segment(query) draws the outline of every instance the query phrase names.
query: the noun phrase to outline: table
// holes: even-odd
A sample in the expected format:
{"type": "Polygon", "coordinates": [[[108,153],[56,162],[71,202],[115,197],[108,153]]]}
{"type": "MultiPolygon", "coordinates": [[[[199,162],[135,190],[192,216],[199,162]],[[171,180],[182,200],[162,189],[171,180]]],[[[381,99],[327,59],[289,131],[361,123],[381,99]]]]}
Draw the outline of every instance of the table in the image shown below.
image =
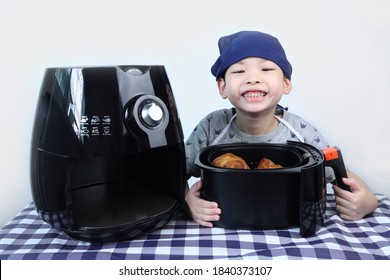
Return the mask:
{"type": "Polygon", "coordinates": [[[327,208],[323,227],[316,234],[303,239],[299,233],[299,228],[294,228],[279,230],[236,230],[220,228],[208,228],[202,227],[190,220],[184,213],[160,229],[130,241],[104,244],[95,244],[71,239],[43,221],[37,214],[33,203],[28,204],[20,213],[0,230],[0,259],[36,260],[43,259],[77,260],[81,259],[92,260],[171,260],[228,259],[240,260],[245,259],[340,259],[390,259],[390,201],[386,196],[378,195],[379,205],[375,212],[360,220],[354,222],[341,220],[335,210],[335,201],[333,195],[327,194],[327,208]]]}

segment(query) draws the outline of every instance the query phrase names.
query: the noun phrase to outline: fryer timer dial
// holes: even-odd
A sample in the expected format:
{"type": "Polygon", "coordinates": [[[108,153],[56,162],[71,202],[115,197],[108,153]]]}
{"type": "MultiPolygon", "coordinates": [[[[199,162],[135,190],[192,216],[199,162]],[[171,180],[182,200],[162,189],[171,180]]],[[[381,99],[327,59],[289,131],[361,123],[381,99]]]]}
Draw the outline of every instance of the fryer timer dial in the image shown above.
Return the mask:
{"type": "Polygon", "coordinates": [[[168,109],[164,102],[157,96],[149,94],[140,94],[131,99],[125,104],[123,112],[124,124],[124,128],[130,133],[131,137],[138,137],[139,131],[140,130],[144,131],[140,136],[146,134],[151,148],[163,146],[167,145],[167,139],[165,133],[167,126],[168,126],[170,117],[168,109]]]}
{"type": "Polygon", "coordinates": [[[155,127],[159,125],[163,119],[164,115],[164,114],[163,110],[159,104],[154,101],[150,100],[147,100],[145,105],[141,108],[141,117],[145,124],[151,127],[155,127]]]}

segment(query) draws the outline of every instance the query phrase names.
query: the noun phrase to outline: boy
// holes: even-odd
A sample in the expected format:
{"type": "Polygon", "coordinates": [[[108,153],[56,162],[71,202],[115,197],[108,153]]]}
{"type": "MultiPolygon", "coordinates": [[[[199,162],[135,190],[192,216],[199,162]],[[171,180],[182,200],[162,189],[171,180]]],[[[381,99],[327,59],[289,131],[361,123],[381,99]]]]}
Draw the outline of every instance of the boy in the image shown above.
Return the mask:
{"type": "MultiPolygon", "coordinates": [[[[187,169],[187,177],[200,177],[200,172],[194,161],[199,151],[204,147],[215,144],[244,142],[249,143],[267,142],[278,143],[284,143],[289,140],[306,142],[320,149],[330,146],[317,129],[303,119],[280,108],[278,103],[284,94],[289,94],[292,88],[291,78],[292,68],[278,39],[268,34],[255,31],[242,31],[220,38],[218,43],[220,55],[212,67],[211,72],[216,78],[219,92],[222,97],[229,100],[234,107],[232,110],[219,110],[211,113],[202,120],[192,133],[186,143],[187,169]]],[[[343,182],[351,188],[352,192],[333,186],[336,197],[336,208],[342,218],[348,220],[355,220],[360,219],[374,211],[378,203],[377,199],[364,182],[355,174],[348,170],[348,178],[343,178],[343,182]]],[[[212,222],[218,220],[222,211],[215,202],[205,200],[199,197],[203,182],[198,181],[187,192],[186,201],[190,214],[195,222],[207,227],[213,227],[212,222]]],[[[327,168],[327,181],[332,182],[332,175],[327,168]]]]}

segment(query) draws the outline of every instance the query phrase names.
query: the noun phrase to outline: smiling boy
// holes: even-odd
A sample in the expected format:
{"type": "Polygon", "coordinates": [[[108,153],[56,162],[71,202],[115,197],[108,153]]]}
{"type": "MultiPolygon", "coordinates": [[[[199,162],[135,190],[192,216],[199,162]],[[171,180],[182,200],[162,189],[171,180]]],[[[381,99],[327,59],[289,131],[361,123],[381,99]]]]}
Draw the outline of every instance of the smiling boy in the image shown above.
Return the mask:
{"type": "MultiPolygon", "coordinates": [[[[292,68],[278,39],[268,34],[255,31],[243,31],[220,38],[218,43],[220,55],[210,70],[216,78],[218,89],[221,97],[230,101],[234,108],[214,111],[201,120],[186,142],[187,172],[188,177],[200,177],[200,170],[195,164],[195,158],[201,149],[210,145],[228,143],[285,143],[290,140],[303,142],[312,145],[321,150],[330,145],[316,128],[306,121],[298,116],[280,108],[278,104],[284,94],[289,94],[292,89],[291,77],[292,68]]],[[[348,178],[343,178],[343,182],[351,188],[352,192],[346,191],[336,186],[333,187],[336,197],[336,206],[341,218],[349,220],[357,220],[374,211],[378,202],[375,196],[360,177],[348,170],[348,178]]],[[[194,220],[201,225],[209,227],[213,226],[212,222],[219,220],[222,211],[216,202],[206,201],[200,197],[202,182],[198,181],[187,192],[186,201],[190,214],[194,220]]],[[[332,183],[333,175],[327,168],[327,180],[332,183]]]]}

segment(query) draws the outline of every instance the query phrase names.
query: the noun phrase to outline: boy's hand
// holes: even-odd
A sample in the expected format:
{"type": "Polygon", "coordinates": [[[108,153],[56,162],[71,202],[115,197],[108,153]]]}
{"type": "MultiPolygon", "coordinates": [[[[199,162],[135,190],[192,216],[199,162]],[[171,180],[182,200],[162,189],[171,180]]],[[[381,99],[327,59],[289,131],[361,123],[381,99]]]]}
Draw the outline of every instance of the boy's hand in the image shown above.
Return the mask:
{"type": "Polygon", "coordinates": [[[200,191],[202,187],[202,181],[200,180],[193,185],[189,190],[185,198],[187,204],[189,209],[190,214],[194,221],[203,226],[208,227],[213,227],[212,221],[218,221],[220,218],[221,210],[216,202],[211,202],[200,198],[200,191]]]}
{"type": "Polygon", "coordinates": [[[351,188],[351,192],[342,189],[334,185],[333,187],[336,197],[336,208],[341,218],[347,220],[358,220],[371,213],[377,208],[378,202],[376,196],[371,192],[366,184],[355,174],[348,170],[348,178],[342,178],[343,182],[351,188]]]}

